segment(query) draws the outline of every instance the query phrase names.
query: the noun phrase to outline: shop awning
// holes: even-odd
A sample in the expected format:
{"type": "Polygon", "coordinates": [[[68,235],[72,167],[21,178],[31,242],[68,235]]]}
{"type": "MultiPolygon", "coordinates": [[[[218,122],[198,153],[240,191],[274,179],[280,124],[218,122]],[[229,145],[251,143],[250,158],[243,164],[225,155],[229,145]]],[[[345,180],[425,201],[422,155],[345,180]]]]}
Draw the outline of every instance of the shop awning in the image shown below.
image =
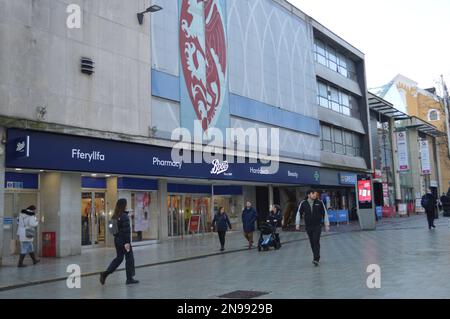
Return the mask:
{"type": "Polygon", "coordinates": [[[410,116],[396,109],[393,104],[383,99],[372,93],[368,92],[368,96],[369,106],[370,109],[387,117],[396,120],[403,120],[408,119],[411,117],[410,116]]]}
{"type": "Polygon", "coordinates": [[[437,137],[445,135],[446,133],[439,130],[438,128],[431,124],[426,122],[421,119],[414,116],[415,117],[411,117],[411,125],[408,125],[405,127],[410,128],[416,128],[418,131],[431,136],[437,137]]]}

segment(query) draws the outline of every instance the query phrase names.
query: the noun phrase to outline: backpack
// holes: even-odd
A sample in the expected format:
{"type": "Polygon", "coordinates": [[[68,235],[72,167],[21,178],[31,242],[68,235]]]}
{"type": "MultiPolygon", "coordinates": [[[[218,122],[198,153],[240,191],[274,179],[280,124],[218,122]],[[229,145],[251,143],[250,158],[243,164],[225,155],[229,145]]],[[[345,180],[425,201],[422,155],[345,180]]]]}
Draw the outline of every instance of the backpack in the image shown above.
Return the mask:
{"type": "Polygon", "coordinates": [[[108,223],[108,228],[109,232],[113,235],[117,235],[119,232],[118,224],[118,220],[116,219],[110,219],[110,221],[108,223]]]}
{"type": "Polygon", "coordinates": [[[423,208],[427,209],[427,208],[429,204],[429,200],[427,196],[425,195],[424,195],[421,200],[421,204],[423,208]]]}

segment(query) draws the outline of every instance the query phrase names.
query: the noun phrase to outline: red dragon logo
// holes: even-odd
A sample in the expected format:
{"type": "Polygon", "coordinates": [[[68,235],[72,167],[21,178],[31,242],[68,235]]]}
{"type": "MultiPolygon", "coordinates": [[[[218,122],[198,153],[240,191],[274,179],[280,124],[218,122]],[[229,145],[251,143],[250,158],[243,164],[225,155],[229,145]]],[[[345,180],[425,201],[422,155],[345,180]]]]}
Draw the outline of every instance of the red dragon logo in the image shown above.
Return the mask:
{"type": "Polygon", "coordinates": [[[225,32],[223,14],[221,9],[219,0],[182,0],[180,19],[180,26],[179,39],[181,62],[187,90],[198,119],[200,120],[204,131],[214,126],[220,113],[224,100],[226,89],[227,66],[225,32]]]}

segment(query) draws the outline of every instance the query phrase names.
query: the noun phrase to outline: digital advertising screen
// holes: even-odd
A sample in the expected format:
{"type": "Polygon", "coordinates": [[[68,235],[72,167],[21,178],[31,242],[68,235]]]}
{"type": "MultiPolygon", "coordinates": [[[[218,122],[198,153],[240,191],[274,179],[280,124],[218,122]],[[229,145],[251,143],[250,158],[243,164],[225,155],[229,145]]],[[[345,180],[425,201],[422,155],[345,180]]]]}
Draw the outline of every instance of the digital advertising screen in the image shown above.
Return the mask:
{"type": "Polygon", "coordinates": [[[368,209],[372,208],[373,193],[371,176],[366,175],[358,175],[357,186],[357,191],[358,197],[359,207],[363,209],[368,209]]]}

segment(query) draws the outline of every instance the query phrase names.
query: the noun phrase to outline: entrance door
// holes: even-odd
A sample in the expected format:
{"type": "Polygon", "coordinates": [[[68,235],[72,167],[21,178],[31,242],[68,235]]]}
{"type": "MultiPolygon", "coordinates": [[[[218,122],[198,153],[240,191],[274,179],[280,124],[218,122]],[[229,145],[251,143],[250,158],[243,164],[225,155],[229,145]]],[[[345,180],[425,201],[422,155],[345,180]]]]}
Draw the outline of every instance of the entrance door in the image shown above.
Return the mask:
{"type": "Polygon", "coordinates": [[[261,222],[261,221],[265,220],[269,212],[269,192],[268,187],[261,187],[257,186],[256,189],[256,207],[258,214],[259,217],[258,222],[258,227],[261,222]]]}
{"type": "MultiPolygon", "coordinates": [[[[22,210],[32,205],[38,207],[37,200],[37,193],[16,192],[10,193],[9,192],[4,195],[5,202],[4,203],[4,219],[2,227],[3,227],[3,256],[9,256],[11,253],[9,249],[11,239],[16,239],[17,229],[17,218],[22,210]]],[[[34,240],[34,245],[35,251],[38,251],[38,236],[36,236],[34,240]]],[[[39,227],[36,232],[39,233],[39,227]]]]}
{"type": "Polygon", "coordinates": [[[168,236],[172,237],[176,236],[180,236],[184,234],[184,218],[181,205],[181,196],[177,195],[169,195],[168,198],[168,236]]]}
{"type": "Polygon", "coordinates": [[[105,241],[106,223],[105,193],[97,192],[83,192],[81,198],[82,202],[81,209],[81,219],[82,245],[87,246],[104,245],[105,241]]]}

